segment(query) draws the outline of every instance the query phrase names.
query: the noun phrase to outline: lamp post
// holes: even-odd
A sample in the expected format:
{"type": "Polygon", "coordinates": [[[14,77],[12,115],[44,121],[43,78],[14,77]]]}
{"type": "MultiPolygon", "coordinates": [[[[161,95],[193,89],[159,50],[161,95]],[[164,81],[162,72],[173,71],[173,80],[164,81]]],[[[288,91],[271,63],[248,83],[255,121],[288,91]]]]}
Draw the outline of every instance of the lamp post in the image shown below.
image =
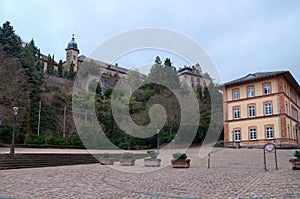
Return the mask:
{"type": "MultiPolygon", "coordinates": [[[[0,136],[2,133],[2,120],[0,120],[0,136]]],[[[1,143],[1,139],[0,141],[1,143]]]]}
{"type": "Polygon", "coordinates": [[[14,149],[15,142],[14,144],[15,140],[15,135],[16,121],[16,117],[18,113],[18,107],[13,107],[13,115],[14,121],[13,126],[12,141],[10,150],[10,154],[13,155],[15,152],[15,147],[14,149]]]}
{"type": "Polygon", "coordinates": [[[235,132],[231,131],[232,135],[232,148],[234,148],[234,133],[235,132]]]}
{"type": "Polygon", "coordinates": [[[2,120],[0,120],[0,133],[2,133],[2,120]]]}
{"type": "Polygon", "coordinates": [[[160,129],[157,129],[157,149],[159,155],[159,135],[160,129]]]}
{"type": "Polygon", "coordinates": [[[299,145],[300,143],[300,123],[299,121],[298,124],[297,123],[295,129],[296,127],[296,134],[297,140],[299,145]]]}

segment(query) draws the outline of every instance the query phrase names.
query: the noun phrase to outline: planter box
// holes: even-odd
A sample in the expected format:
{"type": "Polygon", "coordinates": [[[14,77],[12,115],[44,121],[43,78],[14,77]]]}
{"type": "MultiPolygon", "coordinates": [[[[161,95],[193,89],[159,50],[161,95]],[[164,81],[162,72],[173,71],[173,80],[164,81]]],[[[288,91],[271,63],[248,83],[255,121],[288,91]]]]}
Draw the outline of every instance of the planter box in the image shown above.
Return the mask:
{"type": "Polygon", "coordinates": [[[120,159],[120,166],[134,166],[135,164],[135,159],[120,159]]]}
{"type": "Polygon", "coordinates": [[[149,167],[159,167],[161,162],[161,159],[155,159],[147,158],[149,159],[144,159],[144,166],[149,167]]]}
{"type": "Polygon", "coordinates": [[[295,170],[300,170],[300,159],[291,159],[288,161],[292,163],[292,169],[295,170]]]}
{"type": "Polygon", "coordinates": [[[114,163],[114,159],[110,158],[106,158],[108,159],[100,159],[99,161],[101,165],[113,165],[114,163]]]}
{"type": "Polygon", "coordinates": [[[171,161],[173,169],[174,168],[189,168],[190,166],[190,159],[185,159],[187,160],[173,160],[171,161]]]}

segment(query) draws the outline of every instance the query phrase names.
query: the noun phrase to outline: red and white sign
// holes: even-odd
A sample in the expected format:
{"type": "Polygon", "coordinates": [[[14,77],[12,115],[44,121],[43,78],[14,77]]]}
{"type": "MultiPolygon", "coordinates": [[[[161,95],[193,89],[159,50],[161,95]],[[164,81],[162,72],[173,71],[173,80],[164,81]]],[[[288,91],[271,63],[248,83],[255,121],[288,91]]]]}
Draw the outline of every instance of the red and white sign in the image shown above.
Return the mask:
{"type": "Polygon", "coordinates": [[[265,147],[265,151],[271,153],[272,151],[273,153],[275,149],[275,145],[270,143],[271,144],[266,144],[265,147]]]}

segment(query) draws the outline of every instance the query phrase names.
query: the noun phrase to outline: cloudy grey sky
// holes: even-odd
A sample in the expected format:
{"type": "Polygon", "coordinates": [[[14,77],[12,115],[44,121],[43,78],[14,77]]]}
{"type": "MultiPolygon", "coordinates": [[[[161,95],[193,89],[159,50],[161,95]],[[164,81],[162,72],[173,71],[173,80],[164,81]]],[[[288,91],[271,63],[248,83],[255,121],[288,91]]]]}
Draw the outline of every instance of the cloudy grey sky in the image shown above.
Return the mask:
{"type": "MultiPolygon", "coordinates": [[[[54,53],[56,60],[65,59],[65,48],[73,33],[80,49],[80,54],[89,55],[102,43],[114,36],[130,30],[148,27],[164,28],[176,31],[192,39],[204,48],[215,64],[221,76],[222,81],[226,82],[250,73],[261,71],[284,70],[289,70],[299,83],[300,79],[300,1],[266,0],[228,0],[224,1],[216,0],[209,1],[187,0],[183,1],[165,0],[153,0],[149,1],[133,0],[120,1],[122,0],[82,1],[76,0],[70,1],[54,0],[48,1],[28,0],[24,1],[0,0],[0,24],[10,20],[17,34],[26,42],[33,38],[43,54],[54,53]]],[[[118,60],[119,65],[129,68],[147,63],[152,63],[156,55],[160,55],[162,59],[169,55],[177,68],[186,63],[179,58],[161,52],[145,51],[132,56],[125,56],[118,60]]]]}

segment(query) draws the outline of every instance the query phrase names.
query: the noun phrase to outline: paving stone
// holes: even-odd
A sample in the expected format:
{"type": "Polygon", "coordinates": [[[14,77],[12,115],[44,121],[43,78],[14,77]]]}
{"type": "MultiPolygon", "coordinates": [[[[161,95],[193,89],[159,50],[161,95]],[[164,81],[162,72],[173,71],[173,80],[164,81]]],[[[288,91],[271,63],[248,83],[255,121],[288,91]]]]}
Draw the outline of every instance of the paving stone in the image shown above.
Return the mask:
{"type": "Polygon", "coordinates": [[[263,151],[258,149],[237,149],[215,148],[211,154],[211,168],[207,169],[207,158],[199,159],[198,154],[199,148],[190,148],[187,153],[192,163],[191,168],[187,169],[175,169],[169,166],[153,172],[136,174],[121,172],[115,169],[98,164],[54,167],[24,169],[8,170],[4,170],[0,171],[0,199],[5,198],[73,198],[102,198],[106,199],[119,198],[218,198],[230,198],[234,199],[245,198],[300,198],[300,172],[292,170],[288,160],[293,157],[293,150],[277,150],[279,170],[275,170],[274,158],[271,153],[267,155],[268,171],[264,171],[263,158],[263,151]]]}

